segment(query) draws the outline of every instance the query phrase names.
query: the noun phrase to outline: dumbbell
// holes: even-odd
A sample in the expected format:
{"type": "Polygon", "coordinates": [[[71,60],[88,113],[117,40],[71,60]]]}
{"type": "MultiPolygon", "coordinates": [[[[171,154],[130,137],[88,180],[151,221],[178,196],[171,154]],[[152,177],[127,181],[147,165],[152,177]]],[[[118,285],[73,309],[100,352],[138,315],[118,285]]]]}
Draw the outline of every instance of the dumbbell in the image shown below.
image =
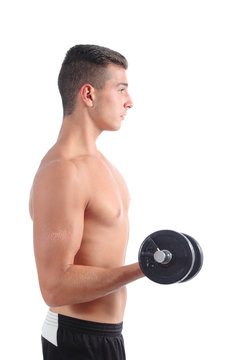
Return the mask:
{"type": "Polygon", "coordinates": [[[149,235],[143,242],[139,250],[138,258],[140,267],[143,273],[151,280],[160,284],[169,284],[186,282],[196,276],[202,268],[203,260],[203,252],[198,242],[192,237],[186,234],[170,230],[160,230],[149,235]]]}

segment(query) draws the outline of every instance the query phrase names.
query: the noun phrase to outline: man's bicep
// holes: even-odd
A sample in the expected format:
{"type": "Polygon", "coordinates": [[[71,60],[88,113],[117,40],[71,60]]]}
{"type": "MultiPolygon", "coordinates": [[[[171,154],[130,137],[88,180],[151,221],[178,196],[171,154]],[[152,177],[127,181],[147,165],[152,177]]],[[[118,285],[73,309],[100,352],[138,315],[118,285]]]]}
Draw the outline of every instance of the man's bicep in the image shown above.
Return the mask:
{"type": "Polygon", "coordinates": [[[81,244],[83,229],[84,213],[87,202],[86,194],[87,192],[78,177],[77,170],[70,165],[56,166],[43,171],[36,180],[34,187],[33,202],[34,240],[34,245],[36,261],[39,275],[40,285],[45,286],[45,282],[52,278],[59,275],[66,265],[73,263],[74,258],[81,244]]]}

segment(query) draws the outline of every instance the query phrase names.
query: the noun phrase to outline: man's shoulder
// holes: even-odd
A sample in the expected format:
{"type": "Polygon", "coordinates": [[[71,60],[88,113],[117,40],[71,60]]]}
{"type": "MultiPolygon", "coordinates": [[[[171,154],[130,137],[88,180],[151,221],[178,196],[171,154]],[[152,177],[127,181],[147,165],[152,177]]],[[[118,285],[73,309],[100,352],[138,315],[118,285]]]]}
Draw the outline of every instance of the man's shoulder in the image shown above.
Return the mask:
{"type": "Polygon", "coordinates": [[[52,177],[56,178],[61,177],[59,178],[68,177],[72,177],[76,175],[76,167],[73,161],[68,160],[64,159],[43,159],[37,171],[35,178],[36,179],[52,178],[52,177]]]}
{"type": "Polygon", "coordinates": [[[57,156],[45,156],[42,160],[34,178],[34,185],[43,187],[50,183],[65,183],[70,185],[74,182],[81,186],[85,186],[89,187],[93,180],[99,172],[102,165],[98,158],[92,155],[85,154],[73,158],[69,158],[57,156]]]}
{"type": "Polygon", "coordinates": [[[91,165],[94,161],[94,157],[87,155],[81,155],[73,158],[64,156],[56,155],[50,155],[49,157],[48,153],[42,160],[38,169],[37,174],[41,174],[43,175],[49,173],[65,173],[71,176],[72,174],[72,176],[76,175],[76,172],[82,171],[86,171],[91,165]]]}
{"type": "Polygon", "coordinates": [[[67,192],[69,195],[74,194],[79,194],[80,190],[84,190],[87,196],[89,186],[88,182],[86,166],[83,160],[77,163],[76,165],[75,160],[69,159],[56,159],[46,160],[42,161],[35,176],[31,190],[31,194],[38,198],[44,196],[46,194],[61,193],[63,197],[67,192]]]}

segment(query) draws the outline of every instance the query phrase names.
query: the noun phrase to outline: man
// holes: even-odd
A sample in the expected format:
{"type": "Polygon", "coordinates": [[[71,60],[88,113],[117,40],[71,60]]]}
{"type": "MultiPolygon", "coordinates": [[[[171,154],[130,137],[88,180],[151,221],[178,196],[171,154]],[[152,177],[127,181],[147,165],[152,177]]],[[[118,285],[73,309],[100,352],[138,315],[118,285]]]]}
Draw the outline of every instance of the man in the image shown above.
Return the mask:
{"type": "Polygon", "coordinates": [[[77,45],[69,50],[61,67],[58,82],[64,110],[64,118],[56,144],[48,151],[41,162],[33,183],[30,199],[30,211],[34,226],[34,248],[40,287],[44,300],[50,308],[42,330],[43,359],[105,359],[126,359],[121,331],[126,299],[126,289],[125,285],[144,276],[137,263],[124,267],[124,262],[129,230],[128,219],[129,194],[125,182],[114,166],[97,150],[96,141],[98,137],[104,130],[115,131],[119,129],[128,109],[133,106],[129,93],[126,73],[127,61],[121,54],[103,47],[91,45],[77,45]]]}

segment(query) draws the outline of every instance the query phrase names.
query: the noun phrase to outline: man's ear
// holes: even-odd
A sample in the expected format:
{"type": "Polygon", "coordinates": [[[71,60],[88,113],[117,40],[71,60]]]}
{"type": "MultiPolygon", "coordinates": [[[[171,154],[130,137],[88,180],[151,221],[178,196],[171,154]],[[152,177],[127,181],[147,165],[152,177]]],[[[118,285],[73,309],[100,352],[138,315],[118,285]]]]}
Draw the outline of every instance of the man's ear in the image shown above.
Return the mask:
{"type": "Polygon", "coordinates": [[[93,106],[94,94],[94,89],[92,85],[88,84],[84,84],[81,89],[80,92],[80,93],[82,100],[87,107],[91,107],[93,106]]]}

